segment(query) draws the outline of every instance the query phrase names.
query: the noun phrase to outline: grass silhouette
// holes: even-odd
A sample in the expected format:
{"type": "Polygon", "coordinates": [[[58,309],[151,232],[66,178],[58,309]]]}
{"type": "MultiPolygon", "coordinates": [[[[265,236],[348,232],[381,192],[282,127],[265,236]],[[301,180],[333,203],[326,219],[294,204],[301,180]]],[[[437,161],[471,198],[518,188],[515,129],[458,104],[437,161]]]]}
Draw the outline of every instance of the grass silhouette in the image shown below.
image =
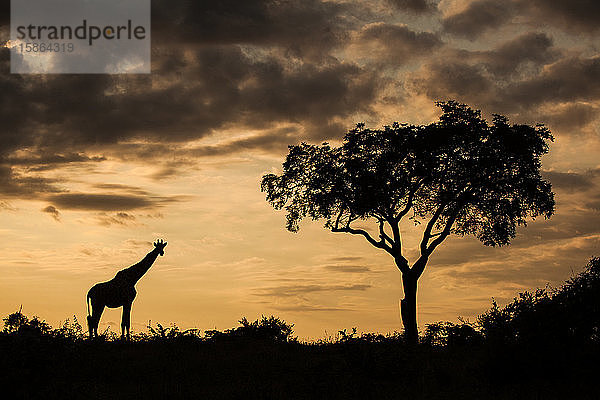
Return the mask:
{"type": "Polygon", "coordinates": [[[0,335],[0,352],[2,359],[0,381],[4,392],[15,398],[111,398],[306,399],[395,399],[399,398],[420,399],[595,399],[600,385],[597,378],[600,349],[600,258],[593,258],[583,272],[556,289],[522,293],[506,306],[500,307],[495,303],[472,324],[461,320],[458,324],[443,322],[427,325],[421,336],[419,346],[409,345],[401,333],[384,335],[343,330],[335,337],[304,343],[293,336],[293,325],[273,316],[250,321],[243,317],[238,327],[221,331],[180,330],[176,325],[166,326],[158,324],[126,341],[119,340],[115,333],[106,331],[96,340],[87,340],[84,329],[75,317],[54,329],[38,317],[28,318],[19,311],[4,318],[4,328],[0,335]]]}

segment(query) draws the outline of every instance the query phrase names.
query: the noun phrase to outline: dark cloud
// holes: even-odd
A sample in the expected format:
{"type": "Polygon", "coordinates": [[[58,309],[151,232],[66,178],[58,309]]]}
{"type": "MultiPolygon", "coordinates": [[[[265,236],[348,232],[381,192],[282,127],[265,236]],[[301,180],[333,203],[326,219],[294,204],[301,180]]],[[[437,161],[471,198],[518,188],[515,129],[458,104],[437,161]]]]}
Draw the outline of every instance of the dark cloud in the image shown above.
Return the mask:
{"type": "Polygon", "coordinates": [[[554,189],[562,190],[569,193],[584,191],[586,191],[596,186],[591,174],[584,175],[576,173],[553,171],[543,171],[543,177],[551,182],[554,189]]]}
{"type": "Polygon", "coordinates": [[[468,103],[476,107],[482,104],[489,104],[494,88],[494,84],[490,79],[481,65],[471,65],[463,60],[457,59],[441,59],[425,65],[420,75],[413,80],[413,84],[418,92],[426,94],[430,99],[441,100],[456,99],[462,102],[468,103]]]}
{"type": "Polygon", "coordinates": [[[438,35],[428,32],[415,32],[403,25],[397,25],[380,22],[366,25],[361,30],[358,37],[359,44],[362,52],[372,58],[377,62],[386,61],[384,62],[392,63],[395,67],[408,62],[416,57],[423,56],[431,53],[431,51],[444,45],[438,35]]]}
{"type": "Polygon", "coordinates": [[[182,42],[190,44],[245,44],[280,47],[298,56],[321,56],[344,40],[348,24],[352,22],[347,16],[358,6],[352,3],[343,3],[314,0],[297,1],[291,0],[248,0],[241,2],[237,0],[203,1],[165,0],[155,0],[152,4],[152,29],[153,41],[165,42],[171,45],[182,42]]]}
{"type": "Polygon", "coordinates": [[[514,75],[520,72],[519,67],[525,64],[544,65],[554,60],[558,57],[558,52],[553,47],[553,40],[546,33],[530,32],[521,35],[502,44],[496,49],[492,51],[483,52],[482,56],[487,69],[493,74],[503,76],[514,75]]]}
{"type": "MultiPolygon", "coordinates": [[[[163,82],[164,76],[53,75],[41,76],[0,75],[0,118],[4,121],[0,136],[0,165],[7,165],[0,173],[0,191],[15,193],[33,192],[34,177],[19,179],[11,166],[26,166],[31,171],[44,171],[77,162],[81,164],[97,162],[110,158],[155,163],[166,158],[187,141],[201,139],[220,129],[255,129],[265,131],[254,138],[228,142],[225,147],[211,146],[197,150],[195,155],[233,152],[249,148],[280,149],[301,139],[292,136],[301,132],[306,137],[319,140],[338,135],[353,124],[339,123],[356,112],[369,112],[377,91],[377,80],[357,65],[332,59],[321,63],[298,61],[291,64],[275,55],[255,56],[236,45],[205,47],[192,51],[193,58],[184,60],[176,68],[181,68],[178,78],[154,85],[152,81],[163,82]],[[275,132],[273,127],[287,124],[296,126],[293,130],[275,132]],[[26,154],[16,154],[23,149],[28,149],[26,154]],[[18,117],[27,113],[27,118],[18,117]]],[[[174,175],[182,165],[167,165],[153,177],[159,179],[174,175]]],[[[51,182],[36,177],[39,191],[56,191],[51,182]]]]}
{"type": "Polygon", "coordinates": [[[27,166],[36,165],[38,168],[43,166],[47,169],[57,168],[66,164],[88,162],[98,162],[107,160],[102,156],[93,156],[91,157],[85,154],[81,153],[53,154],[40,153],[42,154],[21,155],[17,156],[13,155],[5,158],[5,163],[12,165],[23,165],[27,166]]]}
{"type": "Polygon", "coordinates": [[[493,0],[475,0],[467,5],[465,9],[455,14],[449,15],[442,19],[442,25],[445,32],[464,37],[473,40],[486,31],[500,27],[511,19],[514,14],[514,9],[509,1],[500,2],[493,0]]]}
{"type": "Polygon", "coordinates": [[[274,56],[256,57],[245,52],[239,45],[204,47],[195,51],[194,59],[183,62],[179,80],[153,87],[152,77],[124,76],[114,77],[99,75],[63,75],[39,77],[33,76],[1,75],[0,87],[5,86],[0,98],[6,103],[0,114],[9,123],[2,132],[5,140],[0,147],[0,156],[23,147],[34,148],[40,153],[56,150],[115,145],[132,140],[163,143],[176,143],[204,137],[215,130],[233,125],[257,128],[266,128],[279,122],[303,123],[309,127],[322,129],[316,136],[323,135],[333,120],[368,108],[375,94],[376,82],[357,65],[333,59],[325,63],[299,62],[292,66],[285,65],[284,60],[274,56]],[[18,110],[30,113],[28,119],[16,118],[18,110]]]}
{"type": "Polygon", "coordinates": [[[518,84],[539,75],[543,67],[557,59],[560,55],[559,51],[554,48],[552,39],[544,33],[536,33],[532,32],[521,35],[500,44],[495,48],[487,51],[446,50],[423,66],[422,74],[415,81],[418,92],[424,92],[433,99],[457,99],[476,106],[497,106],[495,113],[518,106],[518,99],[508,98],[500,98],[500,93],[505,92],[507,86],[518,84]]]}
{"type": "Polygon", "coordinates": [[[57,221],[60,222],[60,214],[59,210],[55,207],[51,205],[50,205],[40,210],[43,212],[48,214],[57,221]]]}
{"type": "Polygon", "coordinates": [[[511,101],[525,107],[532,107],[547,102],[568,102],[600,99],[600,85],[589,84],[600,80],[600,56],[590,57],[591,58],[577,57],[571,57],[565,58],[547,67],[538,75],[532,78],[512,83],[505,88],[501,94],[505,103],[511,101]]]}
{"type": "Polygon", "coordinates": [[[532,15],[533,22],[549,24],[560,27],[568,31],[577,33],[598,31],[600,28],[600,3],[595,0],[520,0],[519,3],[524,9],[532,15]]]}
{"type": "Polygon", "coordinates": [[[489,51],[445,50],[442,54],[425,64],[412,80],[413,90],[422,93],[435,100],[455,99],[487,111],[516,116],[528,123],[547,121],[567,134],[575,134],[595,120],[597,107],[594,102],[600,100],[600,86],[589,84],[600,79],[600,56],[584,57],[580,55],[568,55],[553,46],[551,38],[544,33],[527,33],[510,40],[489,51]]]}
{"type": "Polygon", "coordinates": [[[416,13],[428,13],[437,10],[437,5],[435,1],[427,0],[387,0],[398,9],[404,11],[408,11],[416,13]]]}
{"type": "Polygon", "coordinates": [[[343,62],[330,55],[330,51],[344,43],[357,20],[351,15],[361,6],[314,0],[301,2],[268,0],[196,2],[159,0],[152,3],[153,33],[153,74],[149,76],[123,75],[25,75],[9,74],[9,54],[7,48],[0,48],[0,118],[4,122],[0,134],[0,193],[15,195],[63,191],[69,184],[17,171],[15,166],[39,173],[75,163],[88,164],[108,159],[133,160],[162,165],[151,177],[157,180],[169,178],[190,165],[189,161],[178,163],[163,161],[169,155],[181,149],[186,142],[206,137],[218,130],[236,128],[240,130],[253,129],[263,131],[253,137],[226,141],[219,145],[199,147],[184,155],[191,158],[253,149],[280,150],[304,137],[319,140],[338,135],[354,123],[339,122],[358,112],[369,112],[377,91],[377,77],[351,62],[343,62]],[[293,128],[275,128],[290,124],[293,128]]]}
{"type": "MultiPolygon", "coordinates": [[[[595,106],[583,103],[598,98],[597,84],[596,59],[576,56],[556,62],[562,56],[546,33],[525,33],[490,50],[468,51],[451,50],[436,33],[411,31],[407,26],[381,22],[385,18],[360,2],[250,0],[242,2],[232,0],[201,2],[155,0],[152,5],[153,31],[152,75],[9,75],[9,49],[0,48],[0,175],[0,194],[44,198],[49,193],[65,195],[70,183],[46,177],[41,173],[71,165],[93,168],[94,163],[110,159],[152,163],[148,176],[156,180],[168,179],[193,166],[194,158],[253,150],[282,153],[287,145],[301,140],[320,141],[338,137],[362,117],[377,118],[377,103],[390,80],[389,69],[382,73],[377,66],[397,67],[419,57],[430,57],[420,74],[407,85],[398,80],[395,87],[411,87],[437,101],[452,98],[496,112],[521,112],[548,102],[566,104],[543,116],[562,130],[572,123],[589,124],[595,119],[595,106]],[[189,142],[209,137],[216,132],[232,132],[233,137],[214,144],[189,146],[189,142]],[[342,60],[345,50],[365,47],[365,60],[342,60]],[[252,136],[239,137],[239,133],[253,131],[252,136]]],[[[445,31],[471,38],[510,20],[515,13],[551,13],[544,1],[535,1],[527,8],[518,0],[502,3],[480,0],[469,3],[464,10],[441,20],[445,31]]],[[[397,9],[423,13],[437,9],[436,2],[424,0],[389,0],[397,9]]],[[[564,17],[571,20],[584,19],[582,1],[564,17]]],[[[0,24],[8,22],[8,13],[0,10],[0,24]]],[[[147,193],[128,192],[124,195],[144,197],[147,193]]],[[[397,93],[393,99],[394,105],[403,101],[397,93]]]]}
{"type": "Polygon", "coordinates": [[[473,40],[479,37],[482,33],[499,28],[512,21],[513,17],[519,16],[521,24],[525,24],[536,27],[541,26],[556,27],[575,34],[587,34],[597,32],[600,26],[600,4],[594,0],[509,0],[501,2],[490,0],[475,0],[467,5],[465,9],[442,18],[442,25],[445,32],[473,40]]]}
{"type": "Polygon", "coordinates": [[[175,198],[166,198],[119,194],[101,194],[79,193],[62,193],[46,197],[62,209],[79,210],[116,211],[124,211],[136,209],[156,207],[167,203],[176,201],[175,198]]]}
{"type": "Polygon", "coordinates": [[[541,113],[541,120],[545,122],[552,130],[558,130],[561,134],[570,135],[576,135],[582,131],[582,127],[583,129],[598,119],[599,114],[597,105],[586,103],[564,103],[552,108],[553,109],[541,113]]]}
{"type": "Polygon", "coordinates": [[[56,185],[60,182],[56,179],[47,178],[35,176],[28,176],[21,173],[17,172],[12,168],[0,163],[0,195],[15,197],[26,196],[24,197],[31,198],[40,193],[57,193],[65,190],[56,185]]]}

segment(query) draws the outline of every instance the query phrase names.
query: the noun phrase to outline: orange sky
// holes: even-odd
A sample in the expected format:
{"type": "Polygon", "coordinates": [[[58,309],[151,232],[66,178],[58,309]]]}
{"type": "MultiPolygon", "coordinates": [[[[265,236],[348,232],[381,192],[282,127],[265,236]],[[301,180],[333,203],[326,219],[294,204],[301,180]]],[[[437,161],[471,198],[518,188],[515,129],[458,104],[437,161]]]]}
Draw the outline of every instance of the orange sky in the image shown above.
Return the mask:
{"type": "MultiPolygon", "coordinates": [[[[388,332],[401,329],[398,302],[401,297],[400,275],[390,257],[358,237],[327,232],[320,222],[305,221],[299,234],[286,232],[284,212],[273,211],[258,188],[262,174],[279,171],[289,143],[339,141],[347,129],[361,121],[374,128],[391,122],[430,123],[439,115],[433,101],[452,98],[482,110],[484,114],[503,113],[516,123],[546,122],[556,138],[543,162],[544,177],[552,182],[558,204],[554,218],[529,224],[507,248],[488,248],[471,238],[449,238],[433,255],[419,285],[418,324],[475,316],[488,308],[492,297],[504,304],[522,290],[559,284],[583,267],[600,245],[600,179],[598,123],[600,60],[598,53],[598,4],[590,1],[586,9],[560,0],[550,8],[540,1],[513,0],[500,4],[491,0],[459,1],[386,0],[369,2],[324,2],[312,0],[300,3],[248,1],[241,7],[232,1],[211,2],[186,11],[161,1],[153,2],[153,73],[149,75],[10,75],[6,46],[0,50],[0,247],[0,315],[5,316],[22,306],[26,316],[38,315],[54,326],[73,315],[85,322],[85,293],[94,283],[111,279],[118,270],[141,260],[158,237],[169,241],[164,254],[140,282],[132,313],[133,329],[142,331],[148,322],[175,323],[183,328],[222,329],[233,327],[242,316],[251,319],[273,314],[295,324],[296,335],[315,339],[355,326],[361,331],[388,332]]],[[[420,230],[409,224],[404,226],[406,252],[413,262],[420,230]]],[[[120,309],[105,311],[100,325],[119,329],[120,309]]],[[[0,13],[0,43],[7,44],[8,15],[0,13]]]]}

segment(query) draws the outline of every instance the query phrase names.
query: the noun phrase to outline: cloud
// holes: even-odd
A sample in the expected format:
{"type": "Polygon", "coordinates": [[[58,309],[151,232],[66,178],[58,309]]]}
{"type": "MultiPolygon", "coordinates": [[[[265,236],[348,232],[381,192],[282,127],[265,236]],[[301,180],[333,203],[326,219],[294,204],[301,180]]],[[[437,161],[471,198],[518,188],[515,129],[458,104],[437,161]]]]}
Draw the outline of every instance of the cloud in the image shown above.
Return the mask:
{"type": "Polygon", "coordinates": [[[577,135],[586,131],[582,129],[587,127],[597,120],[599,115],[599,105],[591,104],[584,102],[568,102],[564,103],[553,104],[540,112],[540,119],[546,123],[552,130],[557,130],[566,135],[577,135]]]}
{"type": "Polygon", "coordinates": [[[300,141],[301,135],[296,127],[286,127],[269,130],[262,133],[238,139],[225,141],[215,144],[199,146],[186,149],[179,152],[181,155],[197,157],[216,156],[240,152],[241,151],[260,150],[268,152],[282,152],[291,144],[300,141]]]}
{"type": "Polygon", "coordinates": [[[100,190],[105,191],[107,190],[112,191],[118,191],[127,193],[133,195],[144,196],[148,196],[149,194],[147,191],[137,186],[121,184],[109,183],[101,183],[99,184],[94,184],[93,187],[100,190]]]}
{"type": "Polygon", "coordinates": [[[437,10],[437,6],[436,2],[432,1],[424,0],[387,0],[398,9],[403,11],[407,11],[417,13],[429,13],[433,12],[437,10]]]}
{"type": "Polygon", "coordinates": [[[0,211],[4,210],[5,211],[16,211],[16,208],[15,208],[9,203],[5,201],[0,201],[0,211]]]}
{"type": "Polygon", "coordinates": [[[443,268],[437,265],[429,270],[435,279],[439,281],[445,285],[461,287],[484,286],[526,288],[544,287],[547,283],[560,284],[571,274],[572,268],[580,268],[592,256],[597,253],[600,246],[600,233],[590,235],[582,235],[553,242],[550,248],[547,243],[519,248],[513,248],[504,252],[504,257],[490,256],[484,259],[467,260],[463,263],[456,262],[443,268]]]}
{"type": "Polygon", "coordinates": [[[58,179],[24,175],[15,171],[12,167],[4,165],[0,162],[0,194],[6,196],[15,197],[26,196],[30,198],[40,193],[56,193],[61,192],[65,190],[57,186],[58,179]]]}
{"type": "Polygon", "coordinates": [[[57,168],[67,164],[89,162],[98,162],[107,160],[104,156],[89,156],[83,153],[78,153],[70,152],[72,153],[60,154],[49,154],[45,153],[37,154],[28,154],[12,155],[5,158],[6,163],[14,166],[18,165],[27,166],[36,165],[40,169],[40,167],[45,167],[42,169],[48,169],[57,168]]]}
{"type": "Polygon", "coordinates": [[[48,214],[58,222],[60,222],[60,213],[58,209],[51,205],[50,205],[40,210],[43,212],[48,214]]]}
{"type": "MultiPolygon", "coordinates": [[[[138,150],[146,150],[151,145],[157,145],[151,156],[157,157],[166,154],[159,151],[169,144],[175,145],[206,137],[216,130],[233,126],[268,130],[284,122],[304,125],[314,138],[339,133],[335,121],[360,111],[368,111],[376,92],[376,79],[357,65],[332,58],[325,62],[314,63],[300,60],[291,64],[277,53],[251,54],[237,44],[191,48],[186,55],[163,54],[162,58],[181,57],[170,72],[179,78],[171,80],[166,74],[152,77],[124,76],[115,79],[102,75],[46,76],[43,83],[35,76],[1,75],[2,98],[11,99],[0,111],[3,120],[6,140],[0,146],[0,161],[19,163],[19,158],[12,153],[23,148],[31,149],[27,161],[38,164],[47,163],[43,154],[81,153],[78,161],[83,161],[82,149],[95,148],[101,150],[112,149],[116,156],[131,143],[142,143],[138,150]],[[16,118],[20,110],[30,110],[29,118],[16,118]],[[153,79],[162,84],[153,84],[153,79]]],[[[159,66],[164,62],[159,55],[157,62],[159,66]]],[[[103,160],[104,154],[91,161],[103,160]]],[[[54,161],[68,161],[56,156],[54,161]]]]}
{"type": "Polygon", "coordinates": [[[583,175],[578,173],[554,171],[544,171],[542,174],[545,179],[549,180],[553,187],[557,189],[562,190],[568,193],[580,192],[589,190],[595,186],[592,175],[591,174],[583,175]]]}
{"type": "MultiPolygon", "coordinates": [[[[201,2],[159,0],[153,3],[153,70],[150,76],[67,75],[42,76],[9,74],[9,49],[0,48],[0,97],[0,118],[4,122],[0,144],[0,194],[44,199],[52,193],[71,209],[86,209],[93,199],[72,200],[70,174],[59,174],[61,168],[75,165],[90,168],[103,161],[136,162],[152,166],[145,176],[162,181],[192,168],[197,158],[247,151],[281,153],[291,143],[337,139],[359,119],[379,119],[383,98],[390,100],[384,107],[402,109],[406,88],[435,100],[454,98],[494,112],[530,112],[534,107],[561,104],[536,114],[564,130],[572,123],[587,126],[595,120],[596,106],[588,103],[598,98],[594,85],[581,86],[597,80],[594,59],[570,53],[568,58],[557,48],[548,32],[524,32],[486,51],[484,44],[471,51],[452,49],[453,43],[443,43],[441,33],[413,31],[413,25],[397,24],[370,6],[356,2],[250,0],[242,3],[233,0],[201,2]],[[426,60],[420,68],[412,63],[426,60]],[[210,137],[219,131],[219,141],[210,137]],[[400,89],[391,96],[391,88],[400,89]]],[[[464,9],[444,16],[441,21],[446,32],[475,37],[487,29],[495,29],[519,13],[550,12],[542,2],[534,0],[535,9],[515,0],[504,3],[479,0],[468,3],[464,9]]],[[[422,0],[389,0],[397,9],[425,14],[427,27],[435,27],[441,16],[434,13],[438,2],[422,0]]],[[[141,188],[139,193],[126,192],[134,197],[123,203],[127,209],[145,207],[141,188]]],[[[586,18],[582,13],[574,11],[565,18],[586,18]]],[[[92,210],[116,212],[97,206],[92,210]]]]}
{"type": "Polygon", "coordinates": [[[123,212],[119,212],[112,215],[108,215],[104,213],[100,214],[96,217],[99,225],[105,226],[118,225],[124,226],[128,225],[135,224],[137,219],[134,215],[123,212]]]}
{"type": "Polygon", "coordinates": [[[63,193],[49,196],[48,199],[63,209],[93,211],[126,211],[136,209],[156,207],[167,203],[176,201],[175,198],[148,197],[144,196],[129,195],[84,193],[63,193]]]}
{"type": "Polygon", "coordinates": [[[501,2],[490,0],[476,0],[470,2],[460,11],[444,16],[441,22],[445,32],[469,39],[474,40],[486,32],[497,29],[511,22],[514,17],[519,17],[519,23],[525,26],[538,27],[543,26],[561,29],[574,34],[592,34],[598,31],[600,24],[600,6],[596,0],[580,0],[576,1],[566,0],[549,1],[545,0],[509,0],[501,2]]]}
{"type": "Polygon", "coordinates": [[[499,44],[496,48],[484,51],[471,51],[446,48],[438,56],[431,59],[409,78],[409,86],[413,93],[423,94],[434,100],[455,99],[487,111],[518,116],[519,120],[549,122],[566,134],[575,134],[596,120],[596,102],[600,100],[600,88],[588,83],[600,79],[600,56],[587,57],[569,54],[554,47],[552,39],[546,33],[527,33],[499,44]]]}
{"type": "Polygon", "coordinates": [[[413,31],[404,25],[398,25],[378,22],[364,25],[358,34],[356,47],[359,48],[355,51],[360,55],[368,55],[370,61],[391,63],[396,68],[400,65],[404,64],[418,57],[430,54],[432,50],[441,47],[443,43],[437,34],[426,32],[417,32],[413,31]]]}
{"type": "Polygon", "coordinates": [[[318,292],[349,291],[364,291],[372,287],[371,285],[365,284],[336,285],[305,284],[307,285],[284,285],[257,289],[255,294],[259,296],[276,297],[287,297],[300,296],[305,294],[318,292]]]}
{"type": "Polygon", "coordinates": [[[334,307],[306,304],[296,304],[292,305],[274,305],[273,308],[277,310],[283,311],[306,312],[332,312],[347,311],[351,311],[351,308],[334,307]]]}
{"type": "Polygon", "coordinates": [[[346,28],[350,22],[346,15],[360,6],[353,3],[328,2],[317,0],[307,0],[300,2],[289,0],[280,1],[272,0],[247,0],[243,2],[235,0],[205,1],[199,2],[157,0],[152,3],[153,40],[169,43],[206,44],[245,44],[280,47],[296,55],[307,57],[319,57],[338,45],[344,40],[346,28]]]}
{"type": "Polygon", "coordinates": [[[365,259],[361,256],[337,256],[335,257],[329,257],[328,259],[333,262],[357,262],[365,259]]]}
{"type": "Polygon", "coordinates": [[[354,273],[358,273],[369,272],[370,268],[366,266],[360,265],[343,265],[334,264],[330,265],[326,265],[322,268],[332,271],[337,272],[354,273]]]}
{"type": "Polygon", "coordinates": [[[141,247],[151,247],[152,245],[152,241],[141,240],[131,239],[127,239],[126,241],[125,239],[125,244],[132,247],[136,248],[141,247]]]}
{"type": "Polygon", "coordinates": [[[544,65],[556,59],[559,54],[553,47],[553,41],[547,34],[538,32],[529,32],[518,36],[502,44],[493,51],[483,52],[481,55],[488,70],[495,75],[503,76],[514,75],[519,72],[519,67],[527,63],[535,65],[544,65]]]}
{"type": "Polygon", "coordinates": [[[442,25],[445,32],[473,40],[486,31],[500,27],[511,19],[514,14],[514,10],[510,1],[501,2],[493,0],[475,0],[468,4],[465,9],[457,13],[446,16],[442,18],[442,25]]]}
{"type": "Polygon", "coordinates": [[[600,28],[600,4],[594,0],[554,0],[550,1],[546,0],[520,0],[519,3],[524,9],[532,15],[533,21],[538,21],[560,27],[568,31],[577,33],[588,32],[597,32],[600,28]]]}
{"type": "Polygon", "coordinates": [[[564,58],[548,66],[538,75],[529,79],[512,83],[500,93],[506,103],[511,100],[516,101],[519,105],[527,107],[537,106],[546,102],[563,102],[600,100],[600,86],[588,84],[600,79],[600,56],[588,57],[573,56],[564,58]]]}
{"type": "Polygon", "coordinates": [[[476,107],[481,104],[490,104],[494,89],[494,84],[487,75],[482,65],[472,65],[458,58],[453,58],[441,59],[433,61],[423,66],[421,70],[411,82],[414,91],[426,94],[431,99],[439,100],[458,99],[459,101],[466,102],[476,107]]]}

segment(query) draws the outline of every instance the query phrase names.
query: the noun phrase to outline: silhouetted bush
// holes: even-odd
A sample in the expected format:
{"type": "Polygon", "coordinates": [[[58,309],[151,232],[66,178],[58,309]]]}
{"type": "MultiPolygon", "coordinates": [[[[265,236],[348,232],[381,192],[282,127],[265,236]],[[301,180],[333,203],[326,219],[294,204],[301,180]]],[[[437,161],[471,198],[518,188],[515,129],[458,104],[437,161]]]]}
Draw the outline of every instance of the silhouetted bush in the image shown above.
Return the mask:
{"type": "Polygon", "coordinates": [[[7,317],[3,319],[4,325],[2,332],[5,334],[35,336],[47,335],[51,334],[52,330],[51,326],[44,321],[39,319],[36,315],[31,320],[22,313],[22,308],[20,310],[7,316],[7,317]]]}
{"type": "Polygon", "coordinates": [[[147,325],[148,333],[143,332],[132,336],[134,341],[169,341],[187,339],[194,339],[201,340],[200,330],[194,328],[181,331],[178,326],[173,323],[169,327],[165,327],[161,324],[157,323],[155,328],[149,324],[147,325]]]}
{"type": "Polygon", "coordinates": [[[449,322],[440,322],[429,324],[427,324],[421,341],[425,345],[437,347],[442,346],[457,346],[478,345],[483,342],[483,337],[473,324],[462,320],[460,324],[456,324],[449,322]]]}
{"type": "Polygon", "coordinates": [[[491,309],[478,317],[477,322],[487,342],[496,345],[520,344],[524,345],[543,346],[552,343],[557,343],[576,346],[592,342],[598,342],[600,329],[600,258],[593,258],[589,262],[583,272],[570,279],[558,289],[538,289],[532,292],[527,291],[519,294],[512,302],[501,308],[493,301],[491,309]]]}
{"type": "Polygon", "coordinates": [[[239,322],[241,326],[221,332],[217,330],[210,330],[205,332],[205,337],[214,340],[230,339],[232,338],[261,340],[277,342],[287,342],[293,340],[292,336],[293,330],[293,324],[289,324],[275,316],[267,317],[263,315],[260,319],[252,322],[248,321],[244,316],[239,322]]]}

